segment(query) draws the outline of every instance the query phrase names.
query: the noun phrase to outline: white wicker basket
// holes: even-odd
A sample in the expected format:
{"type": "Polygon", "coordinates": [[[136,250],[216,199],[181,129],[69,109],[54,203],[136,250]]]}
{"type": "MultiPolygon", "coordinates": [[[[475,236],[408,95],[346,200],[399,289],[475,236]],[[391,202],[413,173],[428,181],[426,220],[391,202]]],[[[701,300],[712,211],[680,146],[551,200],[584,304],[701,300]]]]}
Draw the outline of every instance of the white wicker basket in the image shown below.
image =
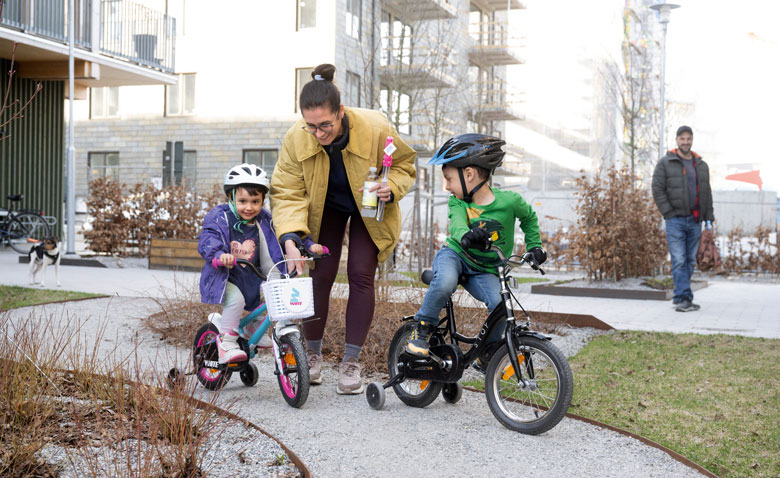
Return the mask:
{"type": "Polygon", "coordinates": [[[312,280],[309,276],[305,278],[281,279],[266,281],[261,285],[269,315],[272,321],[307,318],[314,315],[314,304],[312,280]]]}

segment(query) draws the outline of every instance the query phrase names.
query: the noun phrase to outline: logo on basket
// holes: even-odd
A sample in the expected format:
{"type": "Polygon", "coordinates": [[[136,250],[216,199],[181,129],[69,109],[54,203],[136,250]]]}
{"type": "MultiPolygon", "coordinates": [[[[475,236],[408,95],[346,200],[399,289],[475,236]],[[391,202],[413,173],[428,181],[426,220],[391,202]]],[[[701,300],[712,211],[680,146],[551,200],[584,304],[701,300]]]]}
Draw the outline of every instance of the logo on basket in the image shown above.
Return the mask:
{"type": "Polygon", "coordinates": [[[302,302],[300,299],[300,292],[297,288],[292,288],[290,300],[289,305],[292,307],[298,307],[304,304],[302,302]]]}

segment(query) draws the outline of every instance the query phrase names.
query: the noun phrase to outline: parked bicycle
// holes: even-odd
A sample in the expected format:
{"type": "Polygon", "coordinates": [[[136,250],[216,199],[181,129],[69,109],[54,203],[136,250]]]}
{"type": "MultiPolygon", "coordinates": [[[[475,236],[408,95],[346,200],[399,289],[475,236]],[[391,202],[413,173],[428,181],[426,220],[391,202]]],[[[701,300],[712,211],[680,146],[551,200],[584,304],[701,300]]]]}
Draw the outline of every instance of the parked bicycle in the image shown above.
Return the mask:
{"type": "MultiPolygon", "coordinates": [[[[381,409],[385,401],[385,388],[392,387],[399,399],[408,406],[424,407],[432,403],[440,392],[447,403],[456,403],[462,397],[462,387],[459,382],[465,369],[478,357],[488,357],[485,373],[485,393],[491,412],[500,423],[509,429],[527,434],[540,434],[554,427],[563,418],[570,404],[573,391],[573,376],[566,357],[546,336],[531,329],[530,317],[509,288],[511,268],[527,263],[544,275],[543,270],[527,255],[506,257],[500,248],[491,244],[490,248],[502,260],[498,270],[504,307],[499,306],[488,316],[476,337],[466,337],[457,331],[452,299],[445,306],[445,314],[430,337],[430,357],[422,358],[406,353],[405,349],[415,327],[414,316],[403,317],[403,324],[394,335],[388,351],[388,369],[390,380],[384,384],[370,383],[365,393],[369,404],[373,409],[381,409]],[[490,345],[485,342],[503,317],[507,317],[503,341],[490,345]],[[517,304],[525,317],[525,321],[518,323],[513,312],[513,302],[517,304]],[[471,345],[468,351],[463,352],[458,343],[471,345]]],[[[425,270],[420,279],[429,285],[434,273],[430,270],[425,270]]],[[[467,241],[463,246],[466,250],[473,246],[467,241]]]]}
{"type": "MultiPolygon", "coordinates": [[[[30,252],[31,246],[51,235],[48,223],[39,212],[28,210],[17,210],[12,207],[11,209],[0,208],[0,244],[4,243],[20,254],[26,254],[30,252]]],[[[12,204],[17,203],[22,200],[23,195],[17,194],[6,197],[12,204]]]]}
{"type": "MultiPolygon", "coordinates": [[[[243,384],[247,386],[255,386],[259,376],[257,367],[251,360],[260,350],[258,345],[268,329],[260,326],[268,316],[273,325],[271,335],[275,371],[282,396],[291,407],[300,408],[307,401],[309,390],[309,370],[298,324],[299,319],[311,317],[314,313],[312,278],[295,278],[288,274],[278,279],[270,280],[250,262],[242,259],[236,259],[235,264],[246,265],[262,282],[262,289],[265,301],[249,314],[240,320],[238,344],[247,355],[247,359],[241,362],[220,363],[216,340],[219,333],[219,322],[221,315],[217,313],[210,314],[207,322],[196,331],[192,347],[192,359],[193,371],[185,375],[196,375],[199,382],[208,390],[219,390],[229,381],[233,373],[238,373],[243,384]]],[[[305,261],[315,261],[329,254],[325,246],[321,255],[300,248],[305,261]]],[[[169,372],[168,380],[171,385],[177,383],[182,373],[174,367],[169,372]]],[[[220,259],[216,258],[211,262],[213,267],[221,267],[220,259]]],[[[271,270],[291,260],[285,259],[276,263],[271,270]]]]}

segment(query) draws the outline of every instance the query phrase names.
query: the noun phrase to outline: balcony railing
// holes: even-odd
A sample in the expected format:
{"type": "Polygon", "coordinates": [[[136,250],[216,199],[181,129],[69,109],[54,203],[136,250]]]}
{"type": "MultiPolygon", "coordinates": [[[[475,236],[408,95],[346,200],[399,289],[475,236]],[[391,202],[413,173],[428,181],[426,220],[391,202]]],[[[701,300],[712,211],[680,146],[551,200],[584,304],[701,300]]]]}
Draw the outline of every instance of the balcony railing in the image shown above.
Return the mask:
{"type": "Polygon", "coordinates": [[[456,81],[450,74],[451,68],[455,65],[454,61],[446,48],[430,37],[412,36],[414,37],[383,37],[380,55],[380,81],[395,88],[416,89],[450,87],[454,85],[456,81]]]}
{"type": "Polygon", "coordinates": [[[102,36],[100,46],[102,52],[114,56],[168,72],[174,72],[174,59],[176,30],[174,18],[144,6],[127,1],[102,0],[102,36]]]}
{"type": "Polygon", "coordinates": [[[382,3],[385,8],[389,8],[398,13],[399,17],[404,19],[413,20],[454,19],[457,15],[457,7],[453,4],[452,0],[383,0],[382,3]]]}
{"type": "MultiPolygon", "coordinates": [[[[2,16],[0,24],[52,40],[67,43],[68,39],[67,15],[68,0],[5,0],[2,11],[2,16]]],[[[74,44],[83,48],[91,48],[91,8],[92,0],[74,0],[75,17],[74,30],[74,44]]]]}
{"type": "MultiPolygon", "coordinates": [[[[175,32],[175,19],[153,9],[124,0],[74,0],[75,5],[74,42],[77,47],[91,50],[170,73],[174,72],[175,32]],[[100,41],[94,46],[94,40],[98,36],[100,41]],[[99,12],[93,12],[93,8],[99,8],[99,12]]],[[[64,43],[68,43],[68,0],[5,0],[0,25],[20,30],[25,33],[64,43]]]]}
{"type": "Polygon", "coordinates": [[[518,109],[519,105],[522,101],[522,92],[510,87],[505,80],[496,78],[492,80],[476,82],[472,87],[472,97],[473,105],[470,116],[472,121],[480,123],[484,123],[492,121],[504,121],[521,120],[524,116],[518,109]]]}
{"type": "Polygon", "coordinates": [[[469,34],[473,42],[469,49],[469,59],[472,63],[484,65],[507,65],[524,63],[518,51],[523,47],[523,39],[517,30],[502,22],[481,22],[469,24],[469,34]]]}

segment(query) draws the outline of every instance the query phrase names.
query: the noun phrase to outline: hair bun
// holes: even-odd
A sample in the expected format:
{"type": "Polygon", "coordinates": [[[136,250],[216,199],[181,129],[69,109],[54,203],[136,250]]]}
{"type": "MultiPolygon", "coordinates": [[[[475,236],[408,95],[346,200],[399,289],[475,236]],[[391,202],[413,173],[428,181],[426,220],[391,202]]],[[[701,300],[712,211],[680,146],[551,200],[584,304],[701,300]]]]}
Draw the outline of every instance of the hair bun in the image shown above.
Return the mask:
{"type": "Polygon", "coordinates": [[[331,64],[322,64],[317,66],[311,74],[312,79],[318,79],[317,76],[321,77],[321,79],[326,80],[332,82],[335,75],[336,67],[331,64]]]}

